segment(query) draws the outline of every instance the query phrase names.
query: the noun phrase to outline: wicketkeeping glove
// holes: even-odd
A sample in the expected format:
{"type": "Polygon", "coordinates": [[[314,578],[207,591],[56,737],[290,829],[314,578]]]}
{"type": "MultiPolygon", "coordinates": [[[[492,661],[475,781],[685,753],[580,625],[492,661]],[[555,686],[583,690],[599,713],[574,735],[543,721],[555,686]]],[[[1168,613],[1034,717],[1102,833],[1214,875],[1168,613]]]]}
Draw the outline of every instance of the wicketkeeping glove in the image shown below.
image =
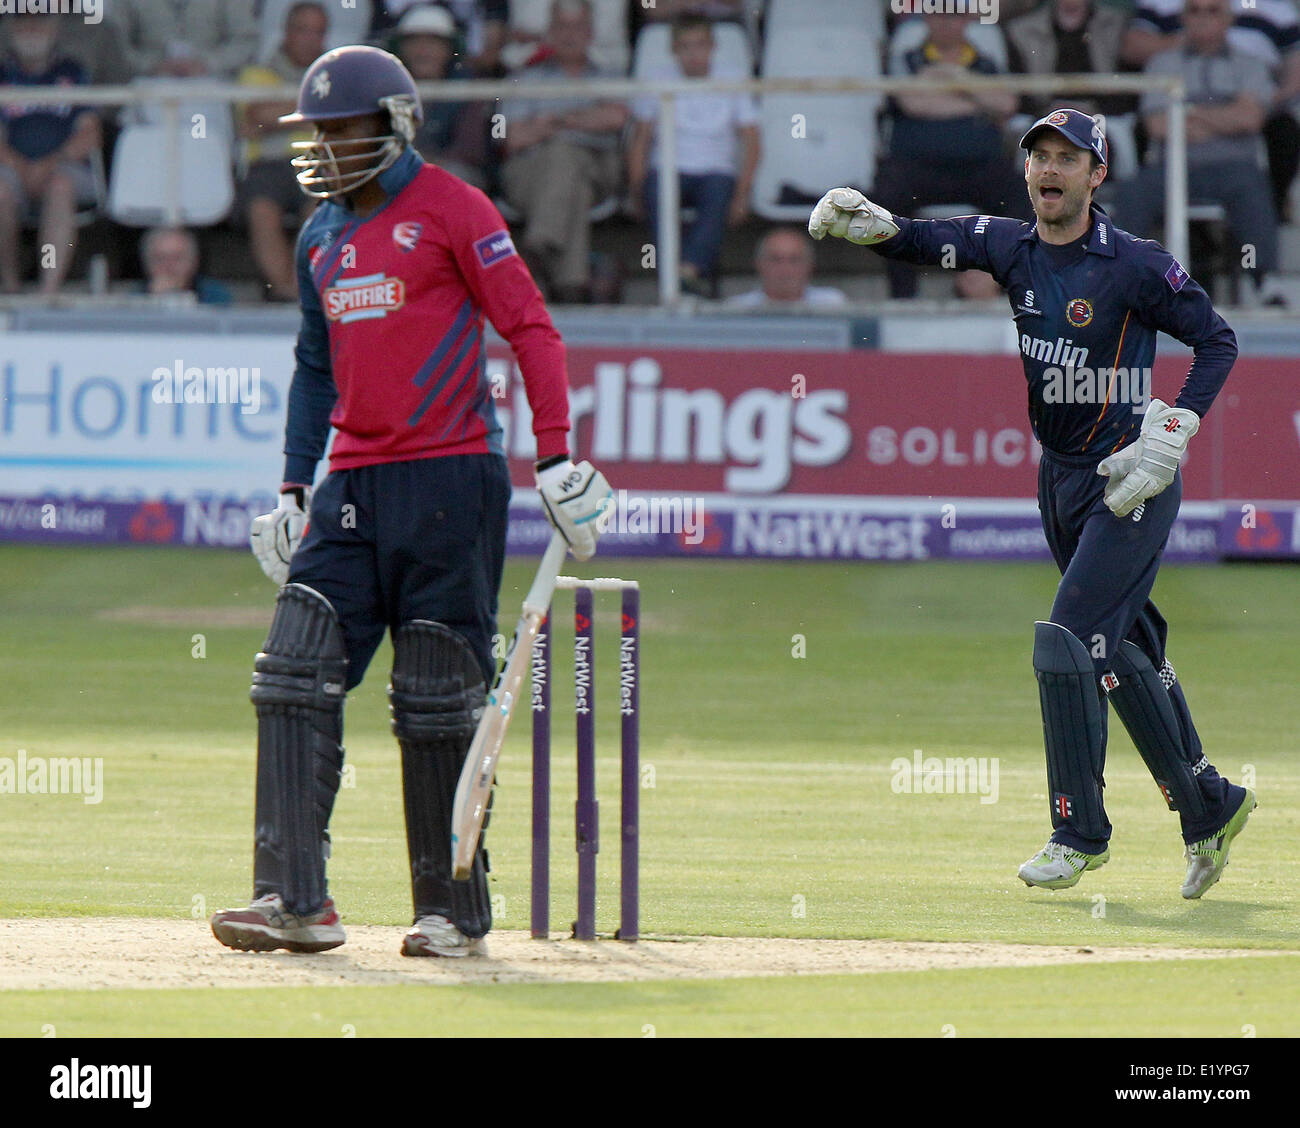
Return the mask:
{"type": "Polygon", "coordinates": [[[893,237],[900,230],[890,213],[867,199],[860,191],[846,187],[831,189],[813,209],[808,225],[809,234],[819,241],[827,234],[861,245],[875,244],[893,237]]]}
{"type": "Polygon", "coordinates": [[[277,509],[272,513],[255,517],[251,523],[250,542],[252,550],[263,570],[273,582],[282,586],[287,580],[290,560],[302,538],[308,519],[311,491],[304,487],[296,487],[280,493],[277,509]]]}
{"type": "Polygon", "coordinates": [[[1144,501],[1160,493],[1172,483],[1179,467],[1181,457],[1199,426],[1200,418],[1193,411],[1170,407],[1158,399],[1153,399],[1145,414],[1139,438],[1127,448],[1103,460],[1097,467],[1097,473],[1109,478],[1104,494],[1105,503],[1117,517],[1124,517],[1144,501]]]}
{"type": "Polygon", "coordinates": [[[549,520],[565,539],[574,557],[581,562],[594,556],[598,535],[608,517],[612,515],[614,502],[613,492],[604,476],[587,461],[575,465],[570,458],[564,458],[537,466],[535,473],[537,486],[549,520]]]}

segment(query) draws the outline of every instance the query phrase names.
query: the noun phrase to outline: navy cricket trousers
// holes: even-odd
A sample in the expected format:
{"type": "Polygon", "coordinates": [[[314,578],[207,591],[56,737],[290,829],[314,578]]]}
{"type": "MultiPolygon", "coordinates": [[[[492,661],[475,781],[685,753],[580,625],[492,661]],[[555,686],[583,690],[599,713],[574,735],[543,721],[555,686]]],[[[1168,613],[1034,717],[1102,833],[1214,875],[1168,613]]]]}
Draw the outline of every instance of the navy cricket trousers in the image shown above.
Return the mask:
{"type": "Polygon", "coordinates": [[[467,454],[379,464],[329,473],[313,496],[308,528],[290,563],[289,582],[308,585],[329,600],[339,619],[349,661],[347,689],[359,684],[386,630],[394,631],[411,619],[436,620],[463,635],[478,656],[488,686],[496,673],[492,645],[504,559],[510,484],[506,459],[494,454],[467,454]]]}
{"type": "Polygon", "coordinates": [[[1097,457],[1061,456],[1044,451],[1039,470],[1038,501],[1045,537],[1062,576],[1049,620],[1072,631],[1090,651],[1098,678],[1106,671],[1109,658],[1126,638],[1141,648],[1158,670],[1164,661],[1167,630],[1165,621],[1149,598],[1167,540],[1179,509],[1182,487],[1180,472],[1170,486],[1125,517],[1116,517],[1104,503],[1104,490],[1108,479],[1096,474],[1097,457]]]}

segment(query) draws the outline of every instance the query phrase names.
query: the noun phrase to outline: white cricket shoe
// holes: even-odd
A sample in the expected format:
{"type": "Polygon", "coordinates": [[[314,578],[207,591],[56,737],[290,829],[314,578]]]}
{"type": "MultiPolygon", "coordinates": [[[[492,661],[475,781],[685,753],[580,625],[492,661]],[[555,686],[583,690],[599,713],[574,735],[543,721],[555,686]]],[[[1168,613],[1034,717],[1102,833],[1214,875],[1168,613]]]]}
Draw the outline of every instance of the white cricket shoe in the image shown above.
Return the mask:
{"type": "Polygon", "coordinates": [[[211,917],[211,927],[216,938],[227,947],[242,951],[271,951],[283,949],[293,952],[312,953],[330,950],[344,944],[346,937],[333,901],[327,897],[319,911],[302,916],[289,912],[279,894],[268,894],[253,901],[248,908],[220,910],[211,917]]]}
{"type": "Polygon", "coordinates": [[[470,938],[442,915],[430,915],[419,918],[411,929],[404,936],[401,953],[406,956],[437,956],[457,958],[488,955],[484,938],[470,938]]]}
{"type": "Polygon", "coordinates": [[[1108,847],[1100,854],[1087,854],[1073,849],[1061,843],[1049,840],[1040,852],[1019,867],[1018,875],[1028,886],[1036,886],[1052,890],[1068,888],[1076,884],[1084,872],[1099,868],[1109,861],[1110,853],[1108,847]]]}
{"type": "Polygon", "coordinates": [[[1185,853],[1188,865],[1181,893],[1185,899],[1199,899],[1203,893],[1218,881],[1228,862],[1229,847],[1234,839],[1245,827],[1248,817],[1257,805],[1255,791],[1245,788],[1245,795],[1237,810],[1227,824],[1208,838],[1187,846],[1185,853]]]}

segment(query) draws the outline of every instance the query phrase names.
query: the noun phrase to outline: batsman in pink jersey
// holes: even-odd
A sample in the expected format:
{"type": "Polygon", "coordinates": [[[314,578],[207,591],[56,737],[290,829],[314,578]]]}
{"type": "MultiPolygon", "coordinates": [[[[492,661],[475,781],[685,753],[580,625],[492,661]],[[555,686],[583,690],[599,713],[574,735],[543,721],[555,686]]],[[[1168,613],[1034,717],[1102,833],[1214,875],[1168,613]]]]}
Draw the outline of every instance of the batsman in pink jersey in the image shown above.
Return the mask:
{"type": "Polygon", "coordinates": [[[374,47],[348,46],[325,53],[305,73],[292,123],[312,122],[318,133],[294,161],[303,191],[323,201],[299,234],[297,260],[302,316],[290,389],[280,507],[252,522],[252,550],[280,590],[267,641],[256,659],[251,696],[259,717],[253,901],[248,908],[218,911],[211,925],[221,944],[241,950],[325,951],[346,939],[326,882],[328,825],[342,770],[343,698],[361,679],[387,629],[395,655],[389,691],[393,729],[400,746],[415,918],[401,949],[408,956],[480,954],[491,923],[486,853],[480,845],[468,883],[451,880],[451,813],[455,789],[496,665],[492,656],[511,484],[486,372],[485,319],[510,343],[520,366],[537,442],[536,480],[547,515],[580,561],[595,553],[599,518],[613,496],[606,479],[586,461],[574,465],[568,450],[568,392],[564,345],[498,211],[482,192],[421,158],[410,145],[422,112],[414,83],[399,59],[374,47]],[[329,474],[312,489],[332,426],[329,474]]]}

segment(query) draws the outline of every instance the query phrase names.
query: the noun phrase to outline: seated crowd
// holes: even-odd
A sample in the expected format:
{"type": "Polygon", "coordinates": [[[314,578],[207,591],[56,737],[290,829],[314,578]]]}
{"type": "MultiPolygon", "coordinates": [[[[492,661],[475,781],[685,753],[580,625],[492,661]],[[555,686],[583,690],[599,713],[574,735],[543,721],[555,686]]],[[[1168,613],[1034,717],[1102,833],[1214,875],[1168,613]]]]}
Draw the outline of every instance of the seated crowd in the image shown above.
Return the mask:
{"type": "MultiPolygon", "coordinates": [[[[314,0],[113,0],[99,25],[72,16],[0,15],[0,88],[118,84],[150,79],[226,81],[251,88],[293,86],[321,52],[344,43],[369,42],[397,53],[417,80],[512,79],[519,93],[497,103],[429,101],[415,143],[422,155],[489,193],[500,205],[540,286],[556,302],[618,300],[613,268],[593,248],[592,227],[608,219],[645,226],[645,244],[657,244],[661,220],[658,97],[618,100],[551,95],[546,87],[601,78],[745,78],[759,73],[776,0],[362,0],[346,5],[314,0]],[[719,48],[721,22],[748,50],[749,72],[719,48]],[[657,34],[664,50],[650,60],[639,48],[657,34]]],[[[942,79],[961,75],[1150,73],[1186,82],[1189,199],[1219,207],[1232,242],[1254,248],[1251,274],[1261,300],[1278,302],[1279,235],[1300,160],[1300,17],[1295,0],[1002,0],[995,24],[974,16],[894,14],[910,6],[863,0],[881,6],[874,41],[881,74],[942,79]]],[[[1111,139],[1112,163],[1100,199],[1120,226],[1149,237],[1162,237],[1169,99],[1162,95],[1061,90],[1051,95],[948,91],[937,86],[884,99],[879,116],[860,124],[875,137],[874,182],[853,185],[898,214],[934,215],[951,208],[1031,218],[1016,137],[1051,105],[1070,104],[1098,116],[1111,139]]],[[[677,100],[675,169],[682,211],[680,280],[684,292],[720,297],[720,261],[729,233],[746,224],[759,240],[754,262],[759,285],[729,302],[732,307],[829,307],[847,300],[839,290],[812,285],[814,246],[794,229],[750,215],[764,139],[761,105],[751,95],[701,93],[677,100]]],[[[69,104],[0,104],[0,291],[56,294],[69,276],[81,224],[103,210],[115,138],[127,118],[116,108],[80,106],[69,104]]],[[[221,225],[244,239],[266,301],[295,301],[294,237],[315,203],[299,192],[288,159],[303,130],[278,124],[291,103],[257,101],[233,106],[230,135],[234,201],[221,225]]],[[[200,271],[200,240],[171,223],[142,237],[132,286],[149,293],[190,292],[200,301],[230,301],[230,290],[200,271]]],[[[899,299],[917,294],[916,271],[889,263],[889,293],[899,299]]],[[[954,280],[960,297],[996,296],[993,280],[973,273],[954,280]]],[[[818,0],[803,0],[808,19],[816,19],[818,0]]]]}

